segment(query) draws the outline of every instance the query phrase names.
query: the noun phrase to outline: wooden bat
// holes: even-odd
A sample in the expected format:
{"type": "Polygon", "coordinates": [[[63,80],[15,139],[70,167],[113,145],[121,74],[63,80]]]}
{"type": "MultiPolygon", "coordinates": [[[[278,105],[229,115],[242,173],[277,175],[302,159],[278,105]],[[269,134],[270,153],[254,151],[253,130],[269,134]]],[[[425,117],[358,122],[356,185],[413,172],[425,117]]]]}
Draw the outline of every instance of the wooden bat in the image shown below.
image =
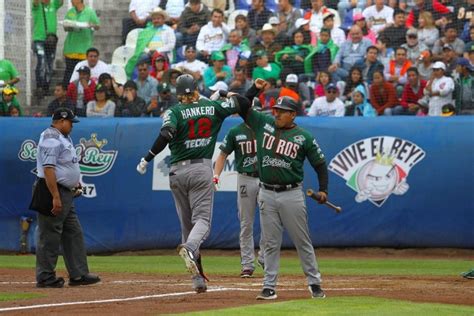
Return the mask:
{"type": "MultiPolygon", "coordinates": [[[[311,189],[308,189],[306,192],[307,196],[317,201],[321,200],[320,199],[320,197],[319,193],[316,192],[311,189]]],[[[334,205],[334,204],[329,201],[326,201],[324,204],[330,208],[332,208],[336,213],[340,213],[342,210],[343,209],[339,206],[334,205]]]]}

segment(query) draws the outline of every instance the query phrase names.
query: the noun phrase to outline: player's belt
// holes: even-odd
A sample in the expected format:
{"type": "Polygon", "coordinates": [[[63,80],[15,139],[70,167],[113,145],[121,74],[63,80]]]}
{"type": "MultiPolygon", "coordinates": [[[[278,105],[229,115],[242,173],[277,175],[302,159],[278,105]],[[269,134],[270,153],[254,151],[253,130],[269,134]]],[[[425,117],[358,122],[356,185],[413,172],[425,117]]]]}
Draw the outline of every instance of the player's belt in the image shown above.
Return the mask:
{"type": "Polygon", "coordinates": [[[174,166],[184,166],[192,164],[201,163],[202,163],[206,160],[201,158],[202,159],[194,159],[184,160],[177,162],[171,165],[174,166]]]}
{"type": "Polygon", "coordinates": [[[274,185],[262,183],[260,183],[260,187],[262,187],[262,188],[276,192],[280,192],[289,190],[295,188],[299,186],[299,183],[295,183],[284,185],[274,185]]]}
{"type": "Polygon", "coordinates": [[[249,173],[247,172],[243,172],[239,174],[251,177],[258,178],[259,176],[258,172],[253,172],[249,173]]]}

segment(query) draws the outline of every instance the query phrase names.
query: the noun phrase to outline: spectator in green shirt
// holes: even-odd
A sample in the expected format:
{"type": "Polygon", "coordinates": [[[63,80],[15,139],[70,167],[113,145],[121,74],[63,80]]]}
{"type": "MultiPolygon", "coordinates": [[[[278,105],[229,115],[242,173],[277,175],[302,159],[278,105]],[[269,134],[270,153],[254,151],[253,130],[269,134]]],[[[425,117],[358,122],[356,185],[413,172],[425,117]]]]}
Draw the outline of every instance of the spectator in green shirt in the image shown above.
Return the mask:
{"type": "Polygon", "coordinates": [[[68,33],[64,43],[64,52],[66,67],[63,82],[66,86],[69,82],[70,78],[77,63],[86,59],[86,50],[93,46],[93,32],[99,29],[100,21],[93,9],[85,5],[83,0],[71,0],[73,7],[67,13],[65,17],[65,31],[68,33]]]}
{"type": "Polygon", "coordinates": [[[5,86],[9,85],[13,85],[20,81],[19,77],[18,76],[18,72],[14,65],[8,60],[6,59],[0,59],[0,89],[1,89],[5,86]]]}
{"type": "Polygon", "coordinates": [[[32,9],[33,25],[34,23],[33,34],[33,50],[37,59],[37,63],[35,71],[37,89],[35,94],[39,97],[49,94],[49,88],[52,76],[53,68],[53,63],[55,59],[57,40],[57,12],[63,4],[63,0],[33,0],[32,9]]]}
{"type": "Polygon", "coordinates": [[[268,59],[267,54],[264,50],[259,50],[256,54],[256,62],[257,66],[253,69],[252,77],[255,81],[257,78],[261,78],[265,80],[272,78],[278,81],[280,76],[281,69],[280,66],[274,63],[269,63],[268,59]]]}
{"type": "Polygon", "coordinates": [[[18,116],[23,116],[23,112],[21,107],[16,98],[16,94],[18,94],[18,90],[15,87],[7,86],[3,89],[0,101],[0,116],[10,116],[11,108],[13,107],[17,109],[19,114],[18,116]]]}

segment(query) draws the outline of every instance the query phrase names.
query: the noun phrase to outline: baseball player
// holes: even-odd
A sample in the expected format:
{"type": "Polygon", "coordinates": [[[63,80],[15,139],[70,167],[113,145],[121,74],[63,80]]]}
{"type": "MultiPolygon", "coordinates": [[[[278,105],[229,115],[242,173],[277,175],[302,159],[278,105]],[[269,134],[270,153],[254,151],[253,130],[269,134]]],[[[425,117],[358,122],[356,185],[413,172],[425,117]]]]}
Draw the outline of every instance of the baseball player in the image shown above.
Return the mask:
{"type": "MultiPolygon", "coordinates": [[[[235,156],[236,168],[238,172],[237,190],[238,217],[240,222],[240,233],[241,263],[242,267],[240,275],[243,278],[247,278],[252,277],[255,267],[254,263],[255,259],[254,248],[253,227],[259,187],[259,183],[257,167],[256,146],[255,136],[252,130],[244,123],[232,128],[225,137],[223,143],[220,147],[221,151],[216,161],[214,175],[214,183],[219,183],[219,178],[223,169],[227,156],[235,151],[235,156]]],[[[260,250],[258,254],[258,262],[263,268],[263,243],[261,238],[260,243],[260,250]]]]}
{"type": "MultiPolygon", "coordinates": [[[[315,139],[309,132],[295,124],[294,120],[297,112],[298,106],[294,99],[285,96],[279,98],[273,108],[276,113],[275,118],[258,112],[254,110],[242,111],[242,116],[256,135],[258,169],[260,182],[259,201],[260,216],[263,237],[265,241],[264,254],[264,275],[263,290],[256,298],[267,300],[277,298],[276,289],[283,229],[287,230],[296,248],[313,298],[324,298],[325,294],[321,288],[321,277],[309,233],[305,198],[302,188],[304,159],[308,159],[318,176],[320,198],[319,203],[323,203],[327,200],[328,174],[324,156],[315,139]]],[[[257,79],[255,83],[247,93],[247,97],[251,99],[267,84],[261,79],[257,79]]]]}
{"type": "Polygon", "coordinates": [[[206,281],[201,262],[200,247],[210,233],[214,190],[212,181],[213,173],[211,160],[214,150],[217,136],[223,121],[226,117],[238,112],[239,98],[245,100],[246,98],[238,96],[232,96],[224,101],[212,101],[200,96],[197,87],[197,83],[191,75],[185,74],[177,77],[176,92],[180,103],[168,109],[163,116],[163,122],[160,133],[148,154],[143,158],[137,166],[137,170],[140,174],[144,174],[148,163],[169,144],[171,155],[171,166],[169,176],[171,190],[174,198],[182,232],[182,244],[178,246],[178,252],[185,262],[188,271],[192,274],[193,288],[198,293],[205,292],[207,288],[206,281]]]}

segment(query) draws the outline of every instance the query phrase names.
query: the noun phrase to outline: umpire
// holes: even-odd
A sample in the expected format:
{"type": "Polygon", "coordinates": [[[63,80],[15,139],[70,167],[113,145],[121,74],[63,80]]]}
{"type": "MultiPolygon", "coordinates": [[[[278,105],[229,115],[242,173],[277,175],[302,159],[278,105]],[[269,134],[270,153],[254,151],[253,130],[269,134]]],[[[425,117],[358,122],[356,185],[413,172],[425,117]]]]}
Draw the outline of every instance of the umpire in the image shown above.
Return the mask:
{"type": "Polygon", "coordinates": [[[33,201],[41,200],[43,205],[50,204],[47,209],[38,210],[38,217],[36,255],[36,272],[37,288],[62,288],[65,282],[62,277],[56,277],[55,270],[61,246],[65,263],[69,276],[69,286],[94,284],[100,281],[99,277],[89,273],[87,258],[82,229],[76,213],[73,200],[75,193],[80,191],[80,170],[75,147],[69,135],[73,127],[73,123],[79,122],[73,112],[67,108],[59,108],[53,113],[51,126],[42,132],[38,145],[37,164],[38,178],[34,185],[33,201]]]}

